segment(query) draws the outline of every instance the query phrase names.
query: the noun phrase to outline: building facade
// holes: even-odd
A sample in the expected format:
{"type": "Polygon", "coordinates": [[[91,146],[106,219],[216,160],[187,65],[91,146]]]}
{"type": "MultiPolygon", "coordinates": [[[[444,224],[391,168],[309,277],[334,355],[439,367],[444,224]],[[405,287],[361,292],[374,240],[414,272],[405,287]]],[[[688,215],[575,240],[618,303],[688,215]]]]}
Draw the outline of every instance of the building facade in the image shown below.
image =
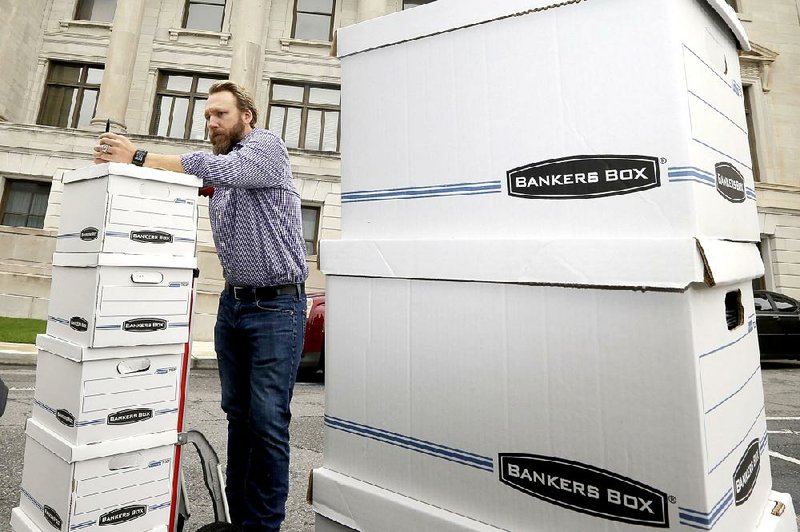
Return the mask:
{"type": "MultiPolygon", "coordinates": [[[[280,133],[288,146],[295,179],[302,200],[304,232],[309,256],[308,291],[323,290],[326,282],[318,267],[318,240],[338,238],[340,229],[339,93],[340,75],[338,60],[332,55],[333,38],[337,28],[431,1],[425,0],[0,0],[5,15],[0,21],[0,259],[0,316],[45,318],[49,296],[51,260],[59,218],[63,173],[90,164],[97,135],[109,118],[114,131],[125,132],[142,148],[166,154],[210,149],[202,113],[208,86],[218,79],[232,79],[247,86],[255,96],[259,111],[258,125],[280,133]]],[[[741,55],[762,233],[761,249],[768,271],[760,285],[800,298],[800,149],[800,26],[797,0],[731,0],[754,43],[753,51],[741,55]]],[[[200,271],[194,338],[211,340],[218,293],[224,284],[211,237],[205,201],[201,199],[199,249],[200,271]]]]}

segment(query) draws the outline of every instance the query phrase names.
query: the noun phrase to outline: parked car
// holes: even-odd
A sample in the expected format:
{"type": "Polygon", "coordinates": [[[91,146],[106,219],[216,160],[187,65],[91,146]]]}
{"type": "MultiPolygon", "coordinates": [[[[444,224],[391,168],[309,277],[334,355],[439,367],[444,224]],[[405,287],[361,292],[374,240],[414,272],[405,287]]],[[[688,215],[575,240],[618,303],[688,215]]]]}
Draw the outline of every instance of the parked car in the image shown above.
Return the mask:
{"type": "Polygon", "coordinates": [[[304,343],[299,368],[300,372],[307,374],[312,374],[320,370],[324,371],[325,353],[324,354],[325,342],[324,332],[325,320],[325,293],[313,293],[307,295],[307,319],[304,343]]]}
{"type": "Polygon", "coordinates": [[[3,415],[7,404],[8,388],[0,378],[0,417],[3,415]]]}
{"type": "Polygon", "coordinates": [[[785,295],[768,291],[754,290],[754,299],[756,314],[759,346],[762,358],[800,358],[800,302],[785,295]]]}

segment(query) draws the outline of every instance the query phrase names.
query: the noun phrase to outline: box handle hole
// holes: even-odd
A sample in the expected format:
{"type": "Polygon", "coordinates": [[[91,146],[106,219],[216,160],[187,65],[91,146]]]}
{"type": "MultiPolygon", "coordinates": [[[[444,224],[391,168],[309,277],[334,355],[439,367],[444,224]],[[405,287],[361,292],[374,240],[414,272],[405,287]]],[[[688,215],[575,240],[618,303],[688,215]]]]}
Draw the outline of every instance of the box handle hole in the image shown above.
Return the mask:
{"type": "Polygon", "coordinates": [[[725,297],[725,316],[728,330],[732,330],[744,323],[744,310],[741,301],[741,290],[735,290],[737,291],[728,292],[725,297]]]}

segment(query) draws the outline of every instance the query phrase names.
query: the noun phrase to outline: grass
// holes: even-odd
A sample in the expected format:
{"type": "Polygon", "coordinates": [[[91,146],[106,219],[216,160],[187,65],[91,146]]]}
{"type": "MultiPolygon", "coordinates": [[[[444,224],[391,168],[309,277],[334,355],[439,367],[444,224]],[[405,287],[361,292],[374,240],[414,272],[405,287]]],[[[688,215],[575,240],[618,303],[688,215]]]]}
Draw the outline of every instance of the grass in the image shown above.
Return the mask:
{"type": "Polygon", "coordinates": [[[44,333],[46,328],[46,321],[32,319],[16,318],[0,317],[0,342],[24,343],[35,344],[35,338],[37,334],[44,333]]]}

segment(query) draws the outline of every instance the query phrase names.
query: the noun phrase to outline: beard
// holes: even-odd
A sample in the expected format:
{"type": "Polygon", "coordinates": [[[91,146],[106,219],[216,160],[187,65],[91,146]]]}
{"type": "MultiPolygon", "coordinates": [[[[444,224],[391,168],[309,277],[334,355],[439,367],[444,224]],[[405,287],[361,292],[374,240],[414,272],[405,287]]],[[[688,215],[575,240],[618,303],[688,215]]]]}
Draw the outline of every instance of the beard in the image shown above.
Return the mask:
{"type": "Polygon", "coordinates": [[[240,120],[235,126],[228,131],[220,130],[210,134],[210,138],[212,145],[212,150],[215,155],[224,155],[230,153],[230,152],[234,145],[244,138],[245,124],[240,120]]]}

